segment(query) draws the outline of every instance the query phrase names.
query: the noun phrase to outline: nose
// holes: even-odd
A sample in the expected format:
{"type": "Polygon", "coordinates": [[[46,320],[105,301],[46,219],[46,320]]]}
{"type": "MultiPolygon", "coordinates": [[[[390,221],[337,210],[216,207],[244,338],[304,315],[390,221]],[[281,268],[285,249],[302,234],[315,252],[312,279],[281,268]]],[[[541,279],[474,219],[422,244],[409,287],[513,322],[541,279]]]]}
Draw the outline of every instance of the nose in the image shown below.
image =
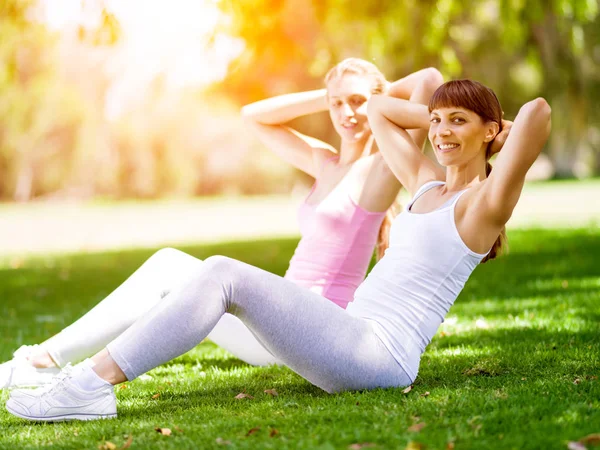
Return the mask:
{"type": "Polygon", "coordinates": [[[446,137],[450,135],[451,133],[450,129],[449,128],[445,126],[442,126],[438,128],[438,133],[437,131],[438,136],[442,137],[446,137]]]}
{"type": "Polygon", "coordinates": [[[355,115],[353,110],[348,103],[345,103],[343,106],[342,110],[343,114],[347,117],[352,117],[355,115]]]}

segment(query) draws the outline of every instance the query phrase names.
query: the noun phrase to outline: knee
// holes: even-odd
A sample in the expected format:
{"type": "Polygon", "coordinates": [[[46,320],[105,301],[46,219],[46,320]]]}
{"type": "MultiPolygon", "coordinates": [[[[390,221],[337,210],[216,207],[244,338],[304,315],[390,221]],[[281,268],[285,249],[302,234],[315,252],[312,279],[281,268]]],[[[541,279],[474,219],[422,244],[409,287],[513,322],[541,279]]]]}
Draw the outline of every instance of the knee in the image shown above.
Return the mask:
{"type": "Polygon", "coordinates": [[[176,249],[166,247],[168,248],[163,248],[154,253],[149,259],[148,262],[156,263],[162,266],[169,267],[181,267],[185,264],[196,264],[200,262],[200,260],[186,253],[176,249]]]}
{"type": "Polygon", "coordinates": [[[204,260],[204,270],[210,271],[213,274],[221,276],[226,275],[230,276],[236,273],[240,262],[231,258],[224,256],[218,255],[214,255],[204,260]]]}
{"type": "Polygon", "coordinates": [[[179,257],[184,253],[176,249],[166,247],[168,248],[162,248],[154,253],[150,258],[150,260],[171,260],[179,257]]]}

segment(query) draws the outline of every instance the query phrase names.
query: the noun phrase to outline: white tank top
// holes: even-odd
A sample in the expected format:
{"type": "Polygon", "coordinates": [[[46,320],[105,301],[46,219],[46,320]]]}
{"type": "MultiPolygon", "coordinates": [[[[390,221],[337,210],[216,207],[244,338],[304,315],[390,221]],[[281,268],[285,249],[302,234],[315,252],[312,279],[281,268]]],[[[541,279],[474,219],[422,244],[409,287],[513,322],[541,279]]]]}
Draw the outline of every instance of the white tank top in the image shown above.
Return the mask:
{"type": "Polygon", "coordinates": [[[433,181],[424,184],[417,192],[407,207],[392,223],[390,234],[390,244],[383,257],[375,266],[366,279],[355,292],[355,300],[346,308],[350,314],[372,320],[375,332],[412,380],[417,376],[420,357],[475,268],[486,255],[472,252],[459,236],[454,217],[455,204],[465,191],[459,192],[438,209],[428,213],[418,214],[410,211],[414,202],[427,191],[445,182],[433,181]]]}

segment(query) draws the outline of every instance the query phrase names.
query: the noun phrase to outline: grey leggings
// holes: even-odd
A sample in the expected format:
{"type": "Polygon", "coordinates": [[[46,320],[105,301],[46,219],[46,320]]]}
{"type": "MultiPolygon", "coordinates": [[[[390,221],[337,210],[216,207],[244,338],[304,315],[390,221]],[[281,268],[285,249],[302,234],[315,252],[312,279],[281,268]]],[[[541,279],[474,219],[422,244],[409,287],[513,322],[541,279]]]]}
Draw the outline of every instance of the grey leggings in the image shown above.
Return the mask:
{"type": "Polygon", "coordinates": [[[226,312],[240,318],[267,350],[290,368],[313,384],[328,392],[409,385],[410,379],[373,331],[370,321],[353,316],[321,296],[278,276],[238,261],[216,255],[205,260],[195,276],[173,292],[108,345],[107,349],[129,380],[188,351],[205,338],[226,312]]]}
{"type": "MultiPolygon", "coordinates": [[[[171,248],[166,248],[158,251],[120,286],[85,315],[53,337],[42,343],[42,347],[46,349],[53,359],[61,367],[70,362],[75,363],[93,355],[103,348],[159,303],[168,299],[168,294],[177,286],[181,285],[198,273],[204,262],[185,253],[171,248]]],[[[237,318],[230,314],[225,314],[207,337],[218,345],[249,364],[260,365],[279,363],[256,339],[247,327],[237,318]]]]}

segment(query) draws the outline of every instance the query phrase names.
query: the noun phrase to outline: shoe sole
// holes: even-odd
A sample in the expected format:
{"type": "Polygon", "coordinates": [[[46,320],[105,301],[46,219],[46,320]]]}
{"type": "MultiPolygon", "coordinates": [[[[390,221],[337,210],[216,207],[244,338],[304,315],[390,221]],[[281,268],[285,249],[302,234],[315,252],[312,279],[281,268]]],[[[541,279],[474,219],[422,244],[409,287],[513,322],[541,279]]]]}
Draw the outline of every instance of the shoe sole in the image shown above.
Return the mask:
{"type": "Polygon", "coordinates": [[[20,418],[32,421],[45,422],[54,422],[69,421],[74,420],[85,421],[117,418],[117,413],[113,414],[68,414],[64,415],[43,417],[27,416],[20,413],[14,410],[7,403],[6,408],[11,414],[20,418]]]}

